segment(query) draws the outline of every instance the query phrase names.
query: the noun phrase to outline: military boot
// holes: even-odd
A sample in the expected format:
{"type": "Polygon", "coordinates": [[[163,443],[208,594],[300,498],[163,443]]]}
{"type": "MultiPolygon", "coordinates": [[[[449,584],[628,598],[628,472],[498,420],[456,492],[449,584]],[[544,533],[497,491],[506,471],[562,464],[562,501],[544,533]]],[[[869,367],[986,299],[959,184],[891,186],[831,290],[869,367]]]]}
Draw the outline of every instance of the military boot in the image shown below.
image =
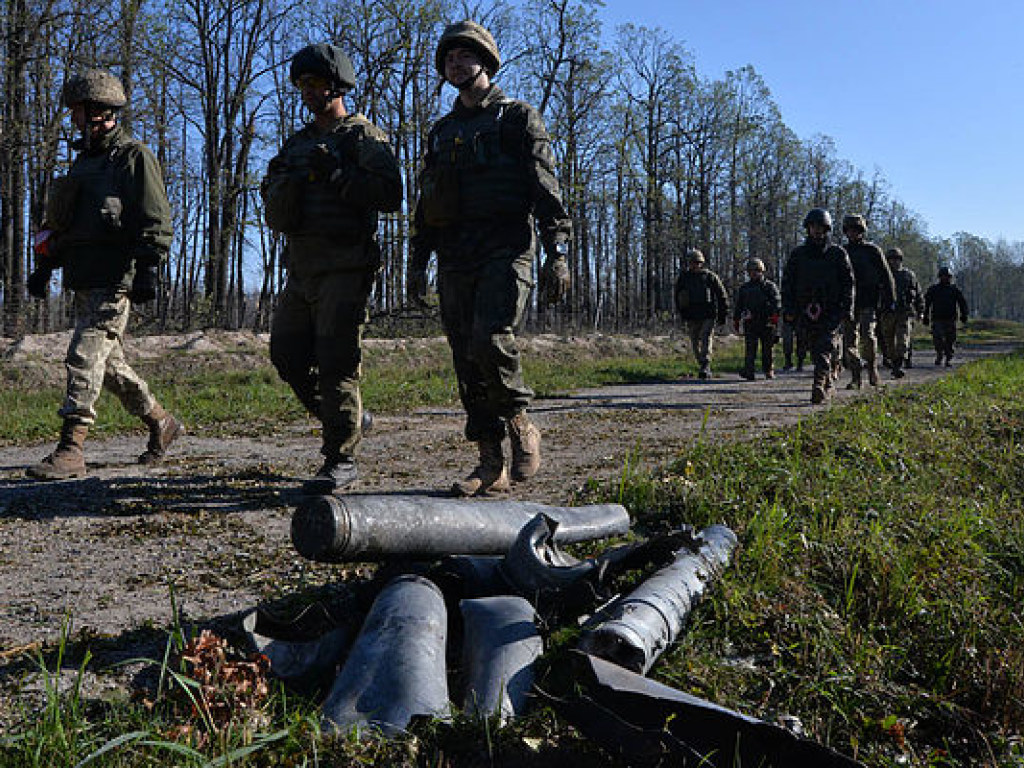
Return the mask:
{"type": "Polygon", "coordinates": [[[26,472],[28,476],[43,480],[60,480],[85,476],[86,468],[84,460],[83,445],[88,433],[88,425],[65,419],[63,423],[59,441],[54,451],[39,463],[28,468],[26,472]]]}
{"type": "Polygon", "coordinates": [[[869,385],[875,387],[879,386],[879,380],[878,371],[875,365],[872,363],[867,367],[869,385]]]}
{"type": "Polygon", "coordinates": [[[507,491],[510,487],[508,474],[505,467],[501,441],[480,441],[478,445],[479,455],[479,463],[467,477],[453,484],[452,489],[453,495],[463,497],[485,495],[490,492],[507,491]]]}
{"type": "Polygon", "coordinates": [[[148,414],[142,416],[142,420],[147,426],[149,430],[149,437],[146,449],[138,458],[138,463],[148,465],[159,463],[163,458],[169,445],[184,433],[184,427],[175,417],[164,409],[161,405],[157,404],[148,414]]]}
{"type": "Polygon", "coordinates": [[[821,372],[815,371],[814,378],[811,394],[811,404],[820,404],[826,401],[826,394],[827,382],[830,377],[830,372],[826,370],[821,372]]]}
{"type": "Polygon", "coordinates": [[[314,477],[304,482],[302,488],[304,493],[312,495],[323,495],[346,489],[354,484],[358,478],[357,466],[353,457],[349,456],[339,456],[326,459],[314,477]]]}
{"type": "Polygon", "coordinates": [[[507,422],[512,452],[510,467],[511,480],[518,482],[527,480],[536,474],[541,464],[541,454],[540,450],[541,434],[538,428],[530,421],[525,412],[521,412],[507,422]]]}
{"type": "Polygon", "coordinates": [[[857,366],[851,368],[851,381],[847,384],[846,389],[851,390],[856,389],[860,389],[862,385],[861,367],[857,366]]]}

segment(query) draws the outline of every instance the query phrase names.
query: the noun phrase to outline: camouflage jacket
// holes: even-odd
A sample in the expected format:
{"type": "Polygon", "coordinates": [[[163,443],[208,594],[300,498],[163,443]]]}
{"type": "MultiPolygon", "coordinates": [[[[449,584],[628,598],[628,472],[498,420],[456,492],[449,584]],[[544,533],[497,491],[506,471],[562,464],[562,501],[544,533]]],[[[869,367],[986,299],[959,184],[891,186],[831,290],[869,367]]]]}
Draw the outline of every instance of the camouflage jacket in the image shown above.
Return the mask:
{"type": "Polygon", "coordinates": [[[525,102],[509,99],[494,85],[479,106],[470,108],[457,99],[450,113],[437,122],[429,132],[420,183],[420,197],[414,214],[413,268],[425,268],[432,252],[437,252],[441,270],[472,269],[493,258],[531,259],[535,250],[535,224],[547,254],[571,237],[571,222],[562,203],[549,136],[538,111],[525,102]]]}
{"type": "Polygon", "coordinates": [[[80,138],[72,145],[79,151],[66,176],[55,180],[47,204],[44,226],[54,231],[53,246],[54,265],[64,267],[64,282],[74,290],[102,288],[128,289],[137,265],[148,266],[159,264],[167,255],[172,239],[171,213],[160,166],[152,152],[118,125],[86,148],[80,138]]]}
{"type": "Polygon", "coordinates": [[[851,319],[854,303],[854,273],[848,256],[843,248],[835,245],[818,246],[808,241],[792,250],[784,268],[782,282],[782,300],[784,313],[802,322],[823,323],[829,327],[837,327],[842,320],[851,319]]]}
{"type": "Polygon", "coordinates": [[[939,282],[930,286],[925,294],[925,302],[924,317],[926,321],[933,319],[939,321],[955,321],[959,310],[960,322],[966,322],[968,317],[968,308],[965,297],[959,287],[952,283],[946,284],[939,282]]]}
{"type": "Polygon", "coordinates": [[[674,289],[674,303],[682,320],[700,320],[715,319],[719,323],[724,323],[728,313],[728,298],[721,280],[716,274],[706,268],[695,272],[685,268],[678,276],[674,289]]]}
{"type": "Polygon", "coordinates": [[[906,267],[900,267],[893,275],[896,291],[895,296],[895,311],[908,312],[916,316],[921,316],[924,311],[924,304],[923,295],[918,281],[914,272],[906,267]]]}
{"type": "Polygon", "coordinates": [[[880,308],[887,309],[892,305],[895,289],[892,274],[882,251],[876,244],[867,241],[856,244],[847,244],[844,248],[847,252],[854,272],[855,282],[855,309],[880,308]]]}
{"type": "Polygon", "coordinates": [[[781,309],[781,299],[779,290],[775,283],[766,279],[761,280],[750,280],[742,285],[738,289],[733,312],[733,321],[744,320],[744,331],[754,331],[762,329],[768,324],[769,318],[780,313],[781,309]]]}
{"type": "Polygon", "coordinates": [[[338,269],[374,268],[380,262],[375,240],[379,212],[397,212],[402,202],[402,183],[398,165],[385,133],[360,115],[345,115],[326,133],[310,123],[291,136],[270,163],[261,185],[265,216],[269,227],[288,236],[288,267],[312,274],[338,269]]]}

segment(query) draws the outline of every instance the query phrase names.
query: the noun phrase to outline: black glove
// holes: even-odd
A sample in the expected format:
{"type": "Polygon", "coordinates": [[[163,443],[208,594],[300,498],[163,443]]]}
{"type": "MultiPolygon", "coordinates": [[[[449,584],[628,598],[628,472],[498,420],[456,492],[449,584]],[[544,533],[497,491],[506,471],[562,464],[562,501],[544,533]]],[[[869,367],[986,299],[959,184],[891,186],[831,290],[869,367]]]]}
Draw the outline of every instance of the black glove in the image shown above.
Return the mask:
{"type": "Polygon", "coordinates": [[[48,297],[49,284],[52,274],[52,268],[44,266],[38,266],[30,275],[27,281],[27,288],[29,295],[40,299],[44,299],[48,297]]]}
{"type": "Polygon", "coordinates": [[[546,303],[551,305],[559,303],[566,298],[571,284],[571,278],[566,258],[558,253],[547,256],[541,271],[539,288],[541,296],[546,303]]]}
{"type": "Polygon", "coordinates": [[[928,315],[925,315],[922,320],[923,324],[927,327],[930,323],[930,319],[928,315]]]}
{"type": "Polygon", "coordinates": [[[324,183],[334,181],[336,173],[340,174],[340,162],[331,152],[329,148],[323,144],[319,144],[314,147],[309,159],[309,166],[312,176],[312,180],[324,183]]]}
{"type": "Polygon", "coordinates": [[[131,302],[135,304],[143,304],[153,301],[157,295],[158,273],[157,266],[137,266],[136,271],[128,296],[131,302]]]}
{"type": "Polygon", "coordinates": [[[410,267],[407,276],[407,299],[414,304],[421,306],[425,305],[428,289],[428,281],[426,268],[421,269],[410,267]]]}

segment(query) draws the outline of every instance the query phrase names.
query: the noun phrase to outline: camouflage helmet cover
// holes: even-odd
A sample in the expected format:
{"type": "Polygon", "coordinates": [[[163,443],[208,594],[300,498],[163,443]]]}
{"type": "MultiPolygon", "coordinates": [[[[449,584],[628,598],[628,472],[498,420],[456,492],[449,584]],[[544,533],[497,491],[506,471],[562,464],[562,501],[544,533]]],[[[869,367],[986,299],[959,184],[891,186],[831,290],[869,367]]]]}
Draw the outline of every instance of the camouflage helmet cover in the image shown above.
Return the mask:
{"type": "Polygon", "coordinates": [[[444,78],[444,63],[447,53],[451,48],[460,47],[468,48],[476,52],[484,66],[492,76],[497,72],[501,64],[500,55],[495,40],[489,31],[481,25],[471,20],[466,20],[447,25],[438,43],[435,59],[435,65],[439,74],[444,78]]]}
{"type": "Polygon", "coordinates": [[[952,277],[952,272],[948,266],[941,266],[938,270],[938,277],[952,277]]]}
{"type": "Polygon", "coordinates": [[[85,102],[92,102],[116,109],[123,108],[127,103],[125,92],[121,81],[113,74],[106,70],[93,68],[73,75],[65,82],[62,92],[62,101],[67,108],[85,102]]]}
{"type": "Polygon", "coordinates": [[[843,231],[854,229],[859,229],[862,233],[867,231],[866,219],[861,214],[854,214],[844,216],[842,224],[843,231]]]}
{"type": "Polygon", "coordinates": [[[758,258],[752,258],[747,260],[746,265],[746,270],[749,271],[755,271],[753,270],[764,272],[765,268],[764,262],[758,258]]]}
{"type": "Polygon", "coordinates": [[[687,252],[687,261],[691,263],[699,263],[703,264],[705,262],[705,258],[702,252],[699,249],[693,248],[687,252]]]}
{"type": "Polygon", "coordinates": [[[832,221],[830,213],[826,210],[822,208],[812,208],[806,215],[803,221],[803,227],[806,229],[812,224],[816,223],[825,226],[828,230],[832,230],[832,221]]]}
{"type": "Polygon", "coordinates": [[[888,249],[885,255],[887,259],[892,260],[901,260],[905,257],[901,249],[897,247],[888,249]]]}
{"type": "Polygon", "coordinates": [[[293,85],[297,85],[298,78],[304,74],[318,75],[330,81],[343,90],[351,90],[356,84],[354,68],[350,59],[340,48],[329,43],[319,43],[309,45],[301,49],[292,57],[289,70],[289,78],[293,85]]]}

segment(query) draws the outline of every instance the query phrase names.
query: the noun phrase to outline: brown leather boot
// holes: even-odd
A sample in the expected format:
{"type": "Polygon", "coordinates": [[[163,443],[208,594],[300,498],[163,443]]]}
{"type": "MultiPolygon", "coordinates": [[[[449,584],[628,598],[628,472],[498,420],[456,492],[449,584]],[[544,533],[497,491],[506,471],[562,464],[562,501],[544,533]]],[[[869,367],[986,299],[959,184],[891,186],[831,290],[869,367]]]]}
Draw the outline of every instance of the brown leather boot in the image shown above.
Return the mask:
{"type": "Polygon", "coordinates": [[[510,486],[508,476],[505,466],[501,442],[480,441],[478,445],[479,453],[479,463],[467,477],[453,484],[452,493],[456,496],[464,497],[485,495],[491,492],[508,491],[510,486]]]}
{"type": "Polygon", "coordinates": [[[160,462],[163,458],[169,445],[176,439],[184,433],[184,427],[176,418],[165,410],[161,405],[157,404],[150,412],[142,417],[142,421],[149,427],[149,437],[146,450],[138,458],[138,464],[155,464],[160,462]]]}
{"type": "Polygon", "coordinates": [[[513,481],[520,482],[528,479],[535,475],[541,466],[541,454],[540,450],[541,436],[540,430],[530,421],[525,412],[521,412],[508,421],[508,431],[510,438],[512,453],[510,472],[513,481]]]}
{"type": "Polygon", "coordinates": [[[811,404],[820,404],[826,401],[826,392],[828,388],[828,382],[832,373],[828,370],[823,371],[815,371],[811,395],[811,404]]]}
{"type": "Polygon", "coordinates": [[[26,470],[28,476],[43,480],[62,480],[86,475],[83,446],[88,433],[88,426],[65,418],[58,444],[54,451],[40,462],[26,470]]]}

